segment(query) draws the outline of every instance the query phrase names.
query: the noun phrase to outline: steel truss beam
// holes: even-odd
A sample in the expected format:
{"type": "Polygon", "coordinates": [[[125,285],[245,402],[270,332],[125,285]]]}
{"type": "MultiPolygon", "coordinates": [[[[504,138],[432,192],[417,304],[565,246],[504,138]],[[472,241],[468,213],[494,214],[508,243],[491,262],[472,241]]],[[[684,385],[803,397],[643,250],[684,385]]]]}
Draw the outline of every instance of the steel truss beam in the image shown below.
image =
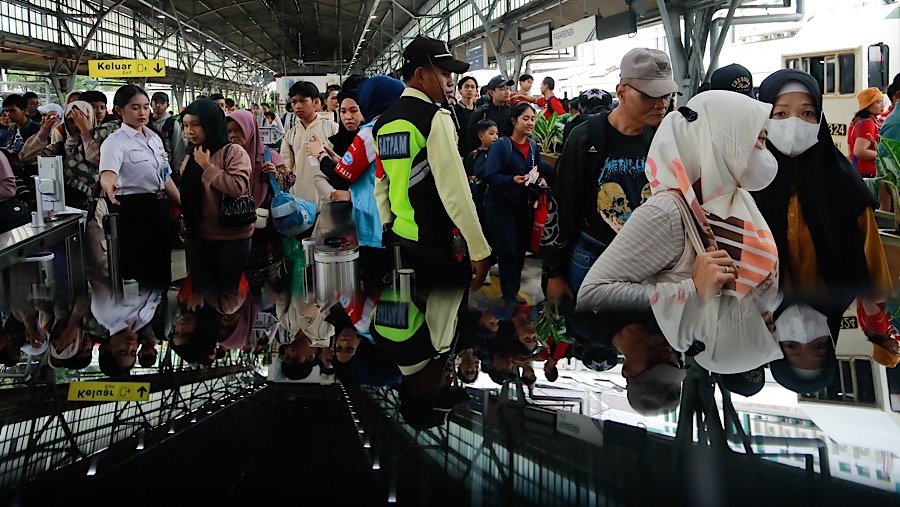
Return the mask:
{"type": "MultiPolygon", "coordinates": [[[[82,5],[82,9],[92,11],[88,13],[71,13],[62,5],[56,5],[54,9],[38,6],[26,0],[9,0],[13,4],[45,16],[52,16],[59,26],[57,43],[61,46],[70,48],[72,53],[59,52],[58,56],[46,48],[42,48],[37,51],[50,57],[51,66],[48,76],[60,98],[71,89],[79,70],[87,55],[89,46],[102,28],[106,18],[111,12],[123,9],[126,0],[117,0],[113,2],[87,3],[82,5]],[[75,23],[86,28],[88,33],[83,37],[75,35],[70,23],[75,23]]],[[[158,56],[166,44],[174,35],[181,34],[175,45],[175,53],[180,53],[180,44],[182,40],[196,47],[196,52],[206,52],[206,48],[184,37],[184,25],[180,24],[174,30],[166,29],[160,30],[156,28],[158,21],[154,19],[148,19],[142,12],[124,9],[133,21],[131,28],[134,54],[100,55],[96,57],[127,58],[149,58],[158,56]],[[155,38],[143,38],[137,29],[138,25],[149,27],[154,32],[155,38]]],[[[237,67],[228,78],[229,83],[245,83],[249,80],[254,68],[247,68],[239,61],[234,61],[237,67]]],[[[183,69],[190,79],[193,75],[193,66],[183,69]]],[[[255,22],[241,4],[236,4],[250,20],[255,22]]],[[[178,54],[178,62],[171,62],[176,65],[182,65],[181,54],[178,54]]],[[[179,13],[173,17],[177,22],[181,20],[182,15],[179,13]]],[[[266,32],[267,37],[280,48],[279,44],[266,32]]],[[[248,91],[253,88],[248,85],[243,85],[248,91]]],[[[220,64],[225,65],[225,57],[220,64]]],[[[259,63],[255,58],[252,63],[259,63]]],[[[175,4],[170,0],[173,9],[175,4]]]]}
{"type": "Polygon", "coordinates": [[[144,449],[148,435],[175,431],[175,427],[185,427],[209,417],[224,408],[243,399],[256,389],[254,376],[246,366],[232,366],[205,370],[213,374],[220,370],[217,376],[198,377],[198,371],[188,370],[170,373],[170,386],[152,393],[150,402],[119,402],[87,404],[74,408],[66,402],[52,381],[47,392],[51,397],[51,411],[44,416],[5,424],[4,431],[7,439],[26,439],[25,445],[11,444],[12,451],[0,458],[0,488],[8,488],[46,472],[59,469],[82,459],[97,459],[109,448],[133,441],[137,451],[144,449]],[[103,410],[111,405],[113,410],[103,410]],[[99,407],[99,412],[90,416],[99,407]]]}

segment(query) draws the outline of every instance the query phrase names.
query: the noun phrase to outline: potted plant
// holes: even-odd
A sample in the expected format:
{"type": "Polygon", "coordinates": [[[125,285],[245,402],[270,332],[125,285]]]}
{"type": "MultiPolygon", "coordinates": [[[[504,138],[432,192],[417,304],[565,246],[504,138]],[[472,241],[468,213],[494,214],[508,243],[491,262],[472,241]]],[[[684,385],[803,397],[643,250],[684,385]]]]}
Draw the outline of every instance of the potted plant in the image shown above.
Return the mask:
{"type": "Polygon", "coordinates": [[[563,142],[563,133],[565,125],[572,117],[568,114],[558,115],[554,112],[549,119],[542,114],[538,114],[535,123],[532,136],[541,149],[541,158],[554,167],[561,151],[563,142]]]}
{"type": "Polygon", "coordinates": [[[890,193],[894,204],[894,217],[896,229],[900,230],[900,141],[887,138],[880,139],[880,148],[877,152],[876,164],[878,176],[877,180],[884,184],[890,193]],[[887,153],[886,157],[882,152],[887,153]]]}

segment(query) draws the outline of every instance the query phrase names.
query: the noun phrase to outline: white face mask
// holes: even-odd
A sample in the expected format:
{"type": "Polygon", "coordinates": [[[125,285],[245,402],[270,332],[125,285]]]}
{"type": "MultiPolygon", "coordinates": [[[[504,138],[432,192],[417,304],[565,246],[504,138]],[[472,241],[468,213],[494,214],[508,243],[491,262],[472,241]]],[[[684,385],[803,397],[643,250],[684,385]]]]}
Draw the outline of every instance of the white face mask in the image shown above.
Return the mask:
{"type": "Polygon", "coordinates": [[[816,144],[818,140],[819,123],[812,124],[798,117],[793,117],[782,120],[770,120],[768,123],[768,139],[781,153],[791,157],[797,156],[803,153],[816,144]]]}
{"type": "Polygon", "coordinates": [[[751,152],[746,169],[741,177],[740,186],[745,190],[753,192],[761,190],[769,186],[776,176],[778,169],[778,164],[773,154],[767,149],[758,149],[754,147],[751,152]]]}

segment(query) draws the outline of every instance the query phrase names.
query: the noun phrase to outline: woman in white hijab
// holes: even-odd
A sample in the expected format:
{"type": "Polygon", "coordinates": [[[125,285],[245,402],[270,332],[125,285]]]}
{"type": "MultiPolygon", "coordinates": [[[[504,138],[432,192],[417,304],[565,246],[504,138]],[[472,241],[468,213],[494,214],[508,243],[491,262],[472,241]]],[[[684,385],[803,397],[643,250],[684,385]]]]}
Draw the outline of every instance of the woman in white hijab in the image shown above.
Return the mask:
{"type": "Polygon", "coordinates": [[[45,121],[40,131],[28,139],[20,155],[21,160],[35,164],[38,156],[63,156],[65,182],[67,186],[66,195],[66,205],[74,208],[86,209],[98,179],[99,169],[100,148],[93,133],[97,124],[91,104],[81,101],[74,101],[67,104],[64,110],[55,104],[50,105],[57,108],[50,114],[58,118],[59,123],[45,121]],[[58,130],[54,125],[64,125],[64,136],[58,139],[52,135],[58,130]]]}
{"type": "Polygon", "coordinates": [[[778,165],[765,147],[765,129],[771,106],[728,91],[709,91],[692,98],[685,106],[665,117],[650,147],[646,171],[653,195],[635,212],[606,251],[591,268],[577,296],[579,310],[640,309],[650,307],[663,334],[674,349],[694,356],[700,365],[716,373],[742,373],[783,356],[766,322],[778,305],[777,277],[778,253],[769,228],[748,191],[762,189],[774,179],[778,165]]]}
{"type": "Polygon", "coordinates": [[[50,356],[47,363],[53,368],[59,370],[64,370],[68,369],[77,370],[87,367],[92,360],[93,336],[86,328],[85,321],[92,321],[89,311],[90,303],[86,294],[78,297],[69,315],[58,315],[50,333],[49,342],[50,356]]]}

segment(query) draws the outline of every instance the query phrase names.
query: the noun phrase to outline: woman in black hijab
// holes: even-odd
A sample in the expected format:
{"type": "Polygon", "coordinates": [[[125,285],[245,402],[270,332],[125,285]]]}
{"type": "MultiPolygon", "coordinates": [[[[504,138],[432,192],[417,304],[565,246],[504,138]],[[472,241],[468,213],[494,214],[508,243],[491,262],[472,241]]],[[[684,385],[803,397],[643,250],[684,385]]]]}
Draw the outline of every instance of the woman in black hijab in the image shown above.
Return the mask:
{"type": "Polygon", "coordinates": [[[226,119],[222,110],[211,100],[197,100],[188,106],[181,116],[186,137],[191,144],[191,152],[182,165],[182,208],[187,232],[185,250],[192,291],[187,306],[191,311],[201,306],[211,306],[221,314],[231,314],[242,306],[246,291],[240,284],[243,272],[250,250],[254,224],[233,224],[223,216],[222,204],[227,201],[227,197],[236,198],[250,195],[249,179],[251,171],[251,160],[242,146],[228,143],[226,119]]]}
{"type": "MultiPolygon", "coordinates": [[[[817,81],[810,74],[797,70],[785,69],[775,72],[760,84],[759,100],[774,105],[769,124],[767,146],[778,162],[778,174],[769,188],[753,193],[759,208],[772,230],[779,253],[780,284],[785,296],[782,309],[796,302],[806,303],[827,317],[832,338],[838,336],[841,318],[853,300],[859,298],[868,317],[862,325],[866,334],[888,334],[891,330],[884,302],[892,290],[889,272],[874,215],[877,201],[849,162],[833,143],[822,109],[822,95],[817,81]]],[[[771,364],[773,374],[782,385],[798,392],[815,392],[830,384],[833,374],[833,348],[828,344],[828,350],[809,351],[809,355],[817,355],[821,368],[798,368],[786,348],[786,359],[771,364]]]]}

